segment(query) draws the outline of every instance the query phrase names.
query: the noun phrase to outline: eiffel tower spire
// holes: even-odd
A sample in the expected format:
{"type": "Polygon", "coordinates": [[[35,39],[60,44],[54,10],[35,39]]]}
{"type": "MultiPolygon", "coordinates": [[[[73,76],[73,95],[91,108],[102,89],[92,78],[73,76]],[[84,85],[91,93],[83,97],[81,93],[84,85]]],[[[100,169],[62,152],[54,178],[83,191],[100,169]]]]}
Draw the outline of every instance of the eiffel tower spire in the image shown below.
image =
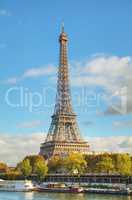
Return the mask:
{"type": "Polygon", "coordinates": [[[62,28],[61,26],[62,29],[61,31],[63,34],[64,30],[64,22],[62,22],[62,28]]]}
{"type": "Polygon", "coordinates": [[[82,139],[80,133],[76,120],[76,116],[73,110],[71,102],[71,95],[69,81],[69,70],[67,52],[67,47],[68,39],[67,35],[64,31],[64,25],[62,25],[62,29],[59,38],[60,48],[59,63],[58,72],[57,91],[55,107],[53,115],[52,114],[52,119],[50,127],[46,138],[45,143],[42,144],[40,151],[41,154],[46,154],[47,151],[48,156],[49,158],[49,154],[51,155],[55,154],[52,152],[56,151],[54,147],[51,153],[51,149],[45,150],[49,148],[49,144],[54,143],[54,145],[59,142],[62,143],[68,144],[67,148],[78,143],[80,142],[80,148],[82,148],[83,149],[78,149],[78,151],[84,151],[83,147],[84,149],[88,151],[89,147],[82,139]]]}
{"type": "Polygon", "coordinates": [[[67,50],[67,46],[68,38],[65,32],[64,31],[64,24],[62,24],[62,31],[59,38],[60,46],[60,51],[59,66],[58,75],[57,92],[56,101],[55,110],[55,114],[73,114],[73,111],[71,103],[69,80],[69,72],[68,65],[67,50]]]}

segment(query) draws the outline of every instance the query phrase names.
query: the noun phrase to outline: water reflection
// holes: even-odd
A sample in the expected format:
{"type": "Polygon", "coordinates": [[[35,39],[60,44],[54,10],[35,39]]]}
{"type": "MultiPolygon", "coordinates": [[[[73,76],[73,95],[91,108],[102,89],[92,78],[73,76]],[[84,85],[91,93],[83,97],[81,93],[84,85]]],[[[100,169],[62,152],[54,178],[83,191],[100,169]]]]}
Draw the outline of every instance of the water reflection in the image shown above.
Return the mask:
{"type": "Polygon", "coordinates": [[[13,193],[7,192],[0,192],[0,200],[132,200],[132,197],[128,196],[128,197],[126,196],[104,195],[85,194],[72,194],[54,193],[39,193],[35,192],[23,193],[17,193],[11,192],[13,193]]]}
{"type": "Polygon", "coordinates": [[[34,198],[34,192],[28,192],[24,193],[25,200],[33,200],[34,198]]]}
{"type": "Polygon", "coordinates": [[[83,194],[71,194],[57,193],[52,194],[48,193],[47,196],[48,197],[47,200],[49,197],[49,200],[53,200],[51,199],[58,200],[85,200],[85,195],[83,194]]]}
{"type": "Polygon", "coordinates": [[[132,200],[132,197],[114,195],[104,195],[88,194],[72,194],[56,193],[38,193],[34,195],[37,197],[32,200],[43,200],[41,199],[46,200],[132,200]]]}

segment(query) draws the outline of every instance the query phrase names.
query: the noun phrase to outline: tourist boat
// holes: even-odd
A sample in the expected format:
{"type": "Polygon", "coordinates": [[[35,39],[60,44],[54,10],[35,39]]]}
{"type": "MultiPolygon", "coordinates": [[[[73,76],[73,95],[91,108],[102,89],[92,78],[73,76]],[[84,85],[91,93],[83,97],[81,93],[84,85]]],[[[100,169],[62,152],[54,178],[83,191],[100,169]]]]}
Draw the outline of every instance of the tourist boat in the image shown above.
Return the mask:
{"type": "Polygon", "coordinates": [[[129,188],[123,189],[110,189],[106,188],[108,189],[94,188],[88,188],[84,190],[85,193],[89,193],[102,194],[109,194],[113,195],[111,194],[116,195],[131,195],[132,193],[132,192],[129,188]]]}
{"type": "Polygon", "coordinates": [[[76,186],[78,185],[67,186],[64,184],[57,183],[53,183],[51,184],[42,184],[36,187],[38,188],[36,190],[40,192],[50,192],[65,193],[82,193],[84,191],[82,187],[76,186]]]}
{"type": "Polygon", "coordinates": [[[68,187],[70,188],[70,192],[73,193],[80,193],[84,192],[84,189],[82,187],[75,185],[70,186],[72,187],[68,187]]]}
{"type": "Polygon", "coordinates": [[[11,181],[4,180],[0,181],[0,191],[7,191],[20,192],[24,192],[33,191],[35,188],[32,182],[32,181],[25,180],[23,181],[18,181],[20,180],[16,181],[11,181]]]}

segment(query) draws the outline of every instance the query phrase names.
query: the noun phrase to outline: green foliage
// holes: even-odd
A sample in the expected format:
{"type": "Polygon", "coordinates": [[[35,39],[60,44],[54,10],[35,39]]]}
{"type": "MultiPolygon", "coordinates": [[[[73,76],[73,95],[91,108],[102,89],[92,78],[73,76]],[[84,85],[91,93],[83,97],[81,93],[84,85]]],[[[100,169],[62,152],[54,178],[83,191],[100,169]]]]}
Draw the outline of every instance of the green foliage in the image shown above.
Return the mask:
{"type": "Polygon", "coordinates": [[[16,171],[12,172],[14,171],[10,171],[8,172],[4,175],[4,179],[10,180],[14,180],[21,179],[21,175],[20,172],[16,171]]]}
{"type": "Polygon", "coordinates": [[[108,173],[113,172],[114,168],[113,162],[110,156],[106,154],[107,155],[102,156],[100,160],[96,163],[96,171],[99,172],[108,173]]]}
{"type": "Polygon", "coordinates": [[[20,163],[18,165],[18,169],[25,178],[26,178],[31,175],[32,171],[32,167],[31,167],[29,159],[25,159],[20,163]]]}
{"type": "Polygon", "coordinates": [[[9,170],[7,164],[6,164],[2,162],[0,162],[0,173],[5,173],[9,170]]]}
{"type": "Polygon", "coordinates": [[[79,174],[83,173],[86,167],[86,162],[82,154],[76,153],[72,153],[67,156],[68,157],[62,158],[58,156],[55,156],[50,159],[48,163],[49,172],[53,173],[60,172],[64,172],[73,174],[75,173],[79,174]]]}
{"type": "Polygon", "coordinates": [[[87,164],[86,171],[88,173],[94,173],[98,170],[96,170],[96,165],[99,160],[100,162],[100,157],[102,156],[98,155],[85,155],[85,160],[87,164]]]}
{"type": "Polygon", "coordinates": [[[112,154],[104,153],[106,154],[94,155],[85,155],[85,159],[87,163],[87,172],[94,173],[101,173],[99,172],[110,173],[119,174],[123,176],[128,176],[132,175],[132,157],[128,154],[118,154],[114,153],[112,154]]]}
{"type": "Polygon", "coordinates": [[[44,178],[48,171],[48,169],[45,159],[44,160],[43,156],[39,155],[29,155],[31,156],[26,156],[23,161],[19,164],[17,168],[20,170],[24,177],[27,177],[32,174],[37,175],[38,179],[38,180],[42,180],[44,178]]]}
{"type": "Polygon", "coordinates": [[[119,174],[123,176],[128,176],[132,175],[132,157],[128,154],[122,154],[108,153],[95,155],[95,154],[90,155],[86,155],[84,156],[80,154],[76,153],[73,153],[71,154],[65,158],[61,158],[58,156],[53,157],[48,163],[49,171],[50,172],[61,172],[61,171],[73,174],[74,173],[85,173],[83,172],[90,173],[104,173],[119,174]]]}
{"type": "Polygon", "coordinates": [[[119,173],[120,175],[124,176],[128,176],[132,175],[132,163],[131,158],[129,154],[113,154],[113,158],[115,166],[115,171],[119,173]]]}
{"type": "Polygon", "coordinates": [[[36,165],[38,162],[43,162],[44,164],[45,160],[44,157],[40,155],[28,155],[30,156],[26,156],[24,159],[24,160],[27,159],[28,159],[32,168],[32,173],[35,173],[36,165]]]}
{"type": "Polygon", "coordinates": [[[83,174],[85,170],[86,166],[86,162],[82,154],[78,153],[73,153],[69,154],[65,159],[65,164],[64,166],[68,173],[73,174],[83,174]]]}
{"type": "Polygon", "coordinates": [[[8,168],[8,166],[4,163],[0,163],[0,166],[1,178],[4,177],[11,180],[20,179],[21,179],[23,175],[25,178],[31,175],[37,175],[38,179],[38,180],[42,180],[47,174],[49,170],[49,173],[62,173],[77,174],[79,175],[85,173],[104,173],[119,174],[122,176],[127,177],[132,175],[132,157],[128,154],[123,153],[125,154],[108,153],[96,155],[95,154],[87,155],[83,156],[82,154],[78,153],[71,153],[67,157],[61,158],[63,157],[56,156],[52,157],[47,164],[43,157],[39,155],[33,155],[25,157],[23,161],[18,164],[15,170],[12,168],[8,168]]]}
{"type": "Polygon", "coordinates": [[[61,170],[64,166],[64,159],[58,156],[53,156],[48,162],[48,166],[50,174],[51,173],[55,173],[59,171],[61,171],[61,170]]]}
{"type": "Polygon", "coordinates": [[[39,181],[43,180],[43,178],[47,175],[48,169],[47,165],[44,161],[40,160],[42,161],[38,161],[35,166],[35,169],[34,169],[39,181]]]}

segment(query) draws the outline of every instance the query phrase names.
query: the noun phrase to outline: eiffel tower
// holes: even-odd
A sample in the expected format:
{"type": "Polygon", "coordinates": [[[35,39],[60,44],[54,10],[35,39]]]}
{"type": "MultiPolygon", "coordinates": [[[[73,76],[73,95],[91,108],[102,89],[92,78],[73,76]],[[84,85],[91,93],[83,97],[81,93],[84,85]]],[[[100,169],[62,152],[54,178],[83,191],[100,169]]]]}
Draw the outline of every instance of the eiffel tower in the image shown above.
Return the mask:
{"type": "Polygon", "coordinates": [[[64,156],[72,152],[79,152],[85,154],[89,153],[89,145],[87,142],[82,139],[76,120],[76,115],[73,110],[71,102],[71,98],[69,82],[68,62],[67,53],[67,45],[68,39],[67,35],[64,31],[64,26],[63,24],[61,33],[59,38],[60,48],[60,54],[59,63],[58,76],[57,89],[56,102],[55,106],[54,113],[52,116],[52,121],[46,138],[45,142],[41,144],[40,150],[40,154],[44,156],[47,160],[48,159],[53,156],[56,155],[64,156]]]}

